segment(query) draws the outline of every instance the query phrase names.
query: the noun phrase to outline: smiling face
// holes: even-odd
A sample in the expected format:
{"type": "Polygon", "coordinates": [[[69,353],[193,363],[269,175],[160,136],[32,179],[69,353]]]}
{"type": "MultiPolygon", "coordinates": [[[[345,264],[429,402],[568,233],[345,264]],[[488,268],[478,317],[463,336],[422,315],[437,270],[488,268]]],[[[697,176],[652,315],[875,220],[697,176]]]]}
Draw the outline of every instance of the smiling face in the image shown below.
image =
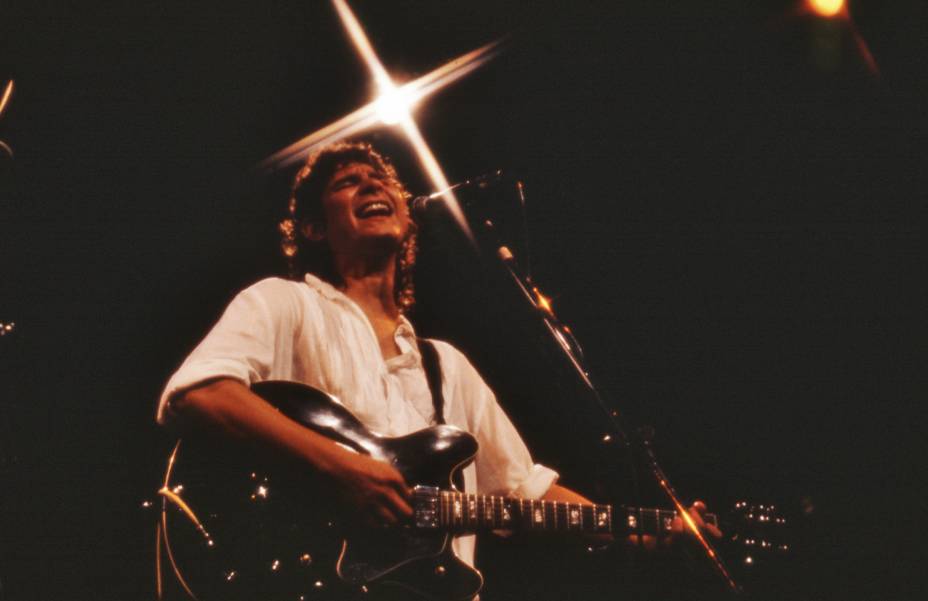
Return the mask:
{"type": "Polygon", "coordinates": [[[322,207],[325,218],[323,231],[319,231],[318,225],[309,227],[306,234],[317,239],[324,237],[335,255],[356,255],[389,254],[397,251],[408,234],[411,226],[408,209],[399,183],[389,175],[369,164],[361,162],[349,162],[336,168],[322,191],[322,207]]]}

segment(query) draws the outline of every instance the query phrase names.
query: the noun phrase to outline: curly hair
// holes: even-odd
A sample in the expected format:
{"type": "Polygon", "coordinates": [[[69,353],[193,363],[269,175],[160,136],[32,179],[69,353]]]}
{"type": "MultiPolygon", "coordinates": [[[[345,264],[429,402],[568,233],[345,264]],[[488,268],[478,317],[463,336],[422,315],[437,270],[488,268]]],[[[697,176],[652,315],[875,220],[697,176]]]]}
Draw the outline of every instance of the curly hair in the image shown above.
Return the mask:
{"type": "MultiPolygon", "coordinates": [[[[403,200],[408,201],[412,196],[398,177],[395,169],[388,159],[379,153],[368,142],[343,142],[328,146],[312,154],[295,176],[288,201],[287,216],[280,222],[281,250],[288,264],[288,274],[291,279],[299,280],[307,271],[335,285],[342,284],[341,279],[336,270],[330,247],[326,240],[314,241],[300,234],[300,225],[306,223],[322,224],[325,220],[322,198],[325,187],[332,176],[339,168],[351,163],[361,163],[369,165],[387,177],[389,181],[400,193],[403,200]]],[[[397,256],[396,267],[395,301],[401,312],[406,313],[415,305],[413,271],[416,260],[417,244],[415,227],[411,227],[397,256]]]]}

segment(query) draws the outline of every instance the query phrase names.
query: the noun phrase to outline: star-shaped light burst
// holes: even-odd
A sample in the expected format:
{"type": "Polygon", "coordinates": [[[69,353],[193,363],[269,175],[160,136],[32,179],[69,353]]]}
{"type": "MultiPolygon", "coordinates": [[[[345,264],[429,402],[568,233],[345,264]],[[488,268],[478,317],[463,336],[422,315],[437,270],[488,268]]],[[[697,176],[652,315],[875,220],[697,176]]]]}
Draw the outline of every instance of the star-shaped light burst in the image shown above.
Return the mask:
{"type": "Polygon", "coordinates": [[[344,0],[331,0],[356,50],[370,71],[379,95],[369,103],[328,125],[308,135],[264,160],[259,166],[268,171],[285,167],[303,159],[317,149],[381,124],[398,125],[414,149],[421,165],[435,189],[439,191],[449,210],[469,238],[473,237],[459,204],[438,162],[422,135],[410,110],[423,99],[475,70],[494,56],[500,42],[493,42],[463,55],[412,81],[398,86],[383,66],[356,16],[344,0]]]}

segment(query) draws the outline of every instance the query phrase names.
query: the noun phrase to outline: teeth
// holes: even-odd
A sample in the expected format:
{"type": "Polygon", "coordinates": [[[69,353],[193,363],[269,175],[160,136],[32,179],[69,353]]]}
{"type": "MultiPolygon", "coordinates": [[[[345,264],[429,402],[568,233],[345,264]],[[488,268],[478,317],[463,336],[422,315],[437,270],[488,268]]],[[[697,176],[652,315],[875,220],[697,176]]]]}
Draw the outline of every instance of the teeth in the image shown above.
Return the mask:
{"type": "Polygon", "coordinates": [[[388,203],[380,201],[375,201],[363,205],[358,209],[357,214],[360,217],[365,217],[373,215],[388,215],[392,213],[392,208],[388,203]]]}

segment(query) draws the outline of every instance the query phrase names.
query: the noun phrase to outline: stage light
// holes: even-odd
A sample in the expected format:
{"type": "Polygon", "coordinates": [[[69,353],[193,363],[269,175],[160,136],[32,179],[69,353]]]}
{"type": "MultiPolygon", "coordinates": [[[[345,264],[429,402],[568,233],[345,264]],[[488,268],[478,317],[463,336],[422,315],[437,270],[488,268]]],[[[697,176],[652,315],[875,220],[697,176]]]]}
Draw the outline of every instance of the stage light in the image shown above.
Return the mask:
{"type": "Polygon", "coordinates": [[[378,116],[383,123],[389,125],[395,125],[409,115],[414,102],[412,91],[406,87],[399,87],[391,86],[382,90],[381,94],[375,101],[375,109],[378,116]]]}
{"type": "Polygon", "coordinates": [[[845,7],[845,0],[807,0],[807,3],[810,9],[820,16],[828,18],[831,18],[836,16],[843,12],[845,7]]]}
{"type": "MultiPolygon", "coordinates": [[[[866,41],[858,29],[847,4],[846,0],[803,0],[803,7],[799,12],[834,21],[840,20],[850,33],[861,57],[871,74],[878,77],[880,72],[879,67],[866,41]]],[[[838,59],[829,56],[839,51],[840,43],[834,39],[842,31],[834,29],[829,25],[826,29],[820,28],[819,40],[819,61],[826,65],[833,63],[838,59]]]]}
{"type": "Polygon", "coordinates": [[[277,152],[260,163],[260,168],[269,171],[288,166],[303,159],[317,149],[350,137],[380,124],[399,125],[419,160],[420,165],[436,190],[445,190],[441,195],[452,215],[470,240],[474,238],[454,193],[438,162],[421,133],[411,113],[412,107],[426,97],[470,73],[493,57],[499,42],[493,42],[459,57],[413,81],[398,87],[380,61],[363,28],[345,0],[331,0],[356,51],[369,70],[379,93],[378,97],[360,108],[277,152]]]}

